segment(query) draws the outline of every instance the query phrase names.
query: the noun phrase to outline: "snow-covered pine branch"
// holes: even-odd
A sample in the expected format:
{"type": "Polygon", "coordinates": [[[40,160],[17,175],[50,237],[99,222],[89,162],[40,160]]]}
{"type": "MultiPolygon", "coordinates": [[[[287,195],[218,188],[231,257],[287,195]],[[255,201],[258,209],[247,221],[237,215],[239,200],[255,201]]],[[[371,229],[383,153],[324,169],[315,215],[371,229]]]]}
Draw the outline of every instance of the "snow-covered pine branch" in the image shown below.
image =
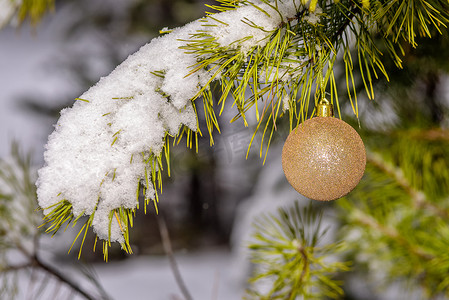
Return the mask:
{"type": "MultiPolygon", "coordinates": [[[[177,136],[185,130],[197,131],[198,125],[193,101],[202,89],[207,87],[213,79],[220,77],[216,70],[200,68],[190,75],[191,67],[198,63],[200,57],[194,53],[188,53],[180,47],[197,34],[207,32],[222,48],[231,45],[245,57],[254,46],[263,47],[272,33],[285,19],[295,17],[300,1],[278,1],[276,7],[268,3],[249,3],[188,24],[164,36],[156,38],[129,57],[111,73],[78,98],[73,107],[62,110],[60,118],[46,145],[45,166],[40,169],[37,184],[38,200],[50,225],[49,231],[57,231],[65,221],[76,222],[80,216],[86,215],[90,216],[82,231],[91,226],[98,237],[108,242],[118,241],[125,250],[129,250],[128,231],[128,219],[132,219],[132,212],[138,208],[139,187],[145,188],[145,199],[156,202],[162,162],[169,136],[177,136]]],[[[207,54],[202,54],[202,59],[207,58],[207,54]]]]}
{"type": "Polygon", "coordinates": [[[449,3],[436,0],[403,0],[391,2],[348,0],[220,0],[221,6],[209,6],[221,12],[203,18],[156,39],[144,46],[79,98],[72,108],[63,110],[54,132],[50,136],[45,154],[45,165],[40,171],[37,183],[39,204],[43,208],[49,231],[55,232],[65,223],[75,223],[83,215],[89,216],[78,236],[92,227],[98,238],[102,239],[105,258],[111,241],[120,242],[124,250],[129,251],[129,227],[138,204],[140,189],[144,189],[145,207],[151,201],[157,203],[164,158],[169,167],[169,140],[173,137],[178,140],[186,133],[189,146],[194,136],[200,134],[196,106],[197,98],[202,98],[209,135],[218,125],[214,106],[219,105],[222,112],[226,99],[231,96],[239,118],[247,125],[245,114],[253,107],[257,122],[256,131],[262,132],[261,154],[264,146],[268,149],[279,118],[288,113],[291,130],[310,116],[315,103],[323,96],[334,104],[340,115],[337,80],[333,65],[338,63],[346,78],[346,89],[354,114],[358,117],[357,84],[363,84],[368,98],[374,99],[373,82],[381,75],[389,78],[383,62],[386,53],[399,68],[406,43],[416,48],[418,35],[430,37],[449,23],[449,3]],[[209,85],[217,80],[221,88],[221,97],[215,102],[209,85]]]}

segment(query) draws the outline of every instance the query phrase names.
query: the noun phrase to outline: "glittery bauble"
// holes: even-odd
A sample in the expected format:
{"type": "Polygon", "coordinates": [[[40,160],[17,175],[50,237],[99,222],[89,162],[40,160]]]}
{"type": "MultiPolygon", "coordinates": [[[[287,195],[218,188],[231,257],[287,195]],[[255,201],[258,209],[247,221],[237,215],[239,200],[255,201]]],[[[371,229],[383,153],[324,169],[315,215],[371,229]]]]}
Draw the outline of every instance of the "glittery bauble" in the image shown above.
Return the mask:
{"type": "Polygon", "coordinates": [[[289,183],[301,194],[311,199],[324,201],[335,200],[347,194],[354,189],[362,177],[365,169],[366,161],[366,154],[363,142],[359,135],[350,125],[339,119],[332,117],[315,117],[302,123],[290,133],[284,145],[282,153],[282,164],[285,175],[289,183]]]}

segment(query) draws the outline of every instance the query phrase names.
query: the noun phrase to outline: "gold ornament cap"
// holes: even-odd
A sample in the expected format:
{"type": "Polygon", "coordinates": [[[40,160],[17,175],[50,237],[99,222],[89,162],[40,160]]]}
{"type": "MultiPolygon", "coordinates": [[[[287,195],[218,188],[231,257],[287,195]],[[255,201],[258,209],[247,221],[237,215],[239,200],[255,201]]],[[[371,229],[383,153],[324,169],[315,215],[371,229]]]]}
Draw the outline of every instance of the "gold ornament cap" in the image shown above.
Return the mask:
{"type": "Polygon", "coordinates": [[[322,99],[318,104],[316,108],[316,116],[321,117],[333,117],[333,105],[326,99],[322,99]]]}

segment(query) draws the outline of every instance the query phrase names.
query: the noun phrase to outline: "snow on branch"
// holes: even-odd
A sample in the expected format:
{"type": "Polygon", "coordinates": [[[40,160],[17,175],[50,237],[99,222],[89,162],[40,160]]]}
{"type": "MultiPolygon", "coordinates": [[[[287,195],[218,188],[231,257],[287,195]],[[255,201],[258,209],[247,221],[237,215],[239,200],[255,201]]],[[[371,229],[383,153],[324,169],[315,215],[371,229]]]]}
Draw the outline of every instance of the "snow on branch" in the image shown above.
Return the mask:
{"type": "MultiPolygon", "coordinates": [[[[62,110],[60,118],[46,145],[45,164],[39,171],[37,186],[38,201],[50,226],[47,231],[57,231],[65,222],[74,223],[83,215],[90,216],[82,231],[92,227],[97,237],[110,243],[116,241],[122,244],[123,249],[130,251],[128,237],[128,224],[132,224],[133,213],[138,207],[139,190],[143,187],[147,205],[151,199],[156,205],[163,155],[168,160],[168,137],[176,137],[186,131],[193,132],[198,130],[197,118],[193,99],[218,76],[215,69],[199,68],[191,75],[191,68],[199,62],[199,56],[181,48],[185,42],[199,33],[207,31],[223,47],[234,43],[243,54],[256,45],[263,46],[271,32],[279,26],[283,18],[293,17],[296,13],[295,0],[284,4],[279,1],[277,9],[271,3],[247,4],[195,21],[164,36],[156,38],[129,57],[111,73],[78,98],[73,107],[62,110]]],[[[107,245],[103,244],[103,250],[107,253],[107,245]]],[[[202,55],[203,60],[207,55],[202,55]]]]}
{"type": "Polygon", "coordinates": [[[334,72],[335,64],[339,64],[345,75],[347,94],[354,113],[358,118],[357,93],[361,83],[369,100],[374,98],[374,81],[380,76],[389,77],[383,62],[386,53],[398,67],[401,67],[404,43],[417,47],[415,37],[419,35],[431,37],[431,31],[439,32],[449,24],[449,3],[436,0],[404,0],[388,3],[352,0],[329,1],[325,0],[219,0],[220,6],[208,6],[220,12],[215,14],[209,12],[205,17],[153,40],[127,59],[110,74],[78,98],[73,107],[63,110],[46,147],[44,167],[40,170],[37,185],[39,205],[43,209],[48,232],[56,232],[64,223],[76,223],[82,215],[89,216],[77,237],[82,237],[81,248],[90,226],[102,241],[105,259],[110,242],[118,241],[124,250],[130,252],[129,232],[142,190],[145,198],[144,209],[153,201],[157,212],[158,192],[162,187],[161,172],[166,166],[169,175],[169,141],[179,141],[185,134],[189,147],[200,132],[196,107],[198,97],[204,104],[205,120],[211,141],[214,128],[219,130],[215,106],[219,104],[222,113],[227,97],[232,98],[237,114],[233,120],[240,117],[247,126],[246,114],[252,108],[258,122],[250,146],[257,132],[261,133],[260,154],[267,152],[281,116],[288,115],[291,130],[309,117],[318,98],[326,96],[335,106],[340,116],[338,76],[334,72]],[[210,84],[217,80],[221,88],[220,99],[213,99],[210,84]],[[421,15],[418,21],[413,15],[421,15]],[[411,11],[402,8],[411,6],[411,11]]]}

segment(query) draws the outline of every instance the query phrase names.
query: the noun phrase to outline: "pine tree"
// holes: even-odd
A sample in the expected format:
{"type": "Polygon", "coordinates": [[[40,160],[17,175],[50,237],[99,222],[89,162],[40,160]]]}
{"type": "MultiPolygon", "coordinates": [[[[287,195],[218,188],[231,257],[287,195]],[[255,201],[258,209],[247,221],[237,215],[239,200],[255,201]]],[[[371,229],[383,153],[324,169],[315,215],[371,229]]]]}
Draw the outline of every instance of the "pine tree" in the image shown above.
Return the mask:
{"type": "Polygon", "coordinates": [[[170,172],[170,146],[184,139],[188,147],[197,147],[201,132],[197,114],[199,104],[203,107],[210,144],[214,143],[214,131],[220,131],[217,120],[230,101],[238,119],[247,126],[251,117],[258,121],[253,137],[260,135],[263,142],[258,152],[265,158],[273,137],[284,122],[289,131],[312,116],[319,101],[326,97],[336,108],[337,116],[358,125],[367,149],[367,169],[364,179],[351,194],[325,207],[337,217],[339,239],[326,245],[319,242],[323,232],[315,205],[302,211],[297,205],[259,219],[251,247],[257,267],[253,281],[268,279],[272,287],[265,293],[250,287],[247,298],[268,299],[288,299],[322,297],[339,298],[347,288],[337,279],[370,269],[385,277],[385,281],[398,280],[420,285],[426,298],[448,296],[448,234],[449,156],[444,103],[436,99],[438,83],[447,68],[446,52],[449,4],[442,1],[305,1],[283,0],[242,1],[220,0],[204,18],[179,29],[163,29],[164,36],[151,42],[129,58],[110,75],[77,99],[73,108],[65,111],[49,141],[46,157],[47,164],[39,173],[38,194],[49,232],[55,232],[68,223],[76,223],[84,214],[89,216],[78,236],[84,237],[91,226],[102,241],[105,258],[111,242],[118,241],[130,253],[129,234],[140,197],[144,198],[144,210],[152,202],[157,213],[158,192],[162,189],[162,172],[170,172]],[[365,125],[365,120],[376,114],[376,104],[382,114],[388,114],[390,123],[365,125]],[[337,254],[341,262],[328,263],[328,256],[337,254]],[[219,96],[216,100],[212,94],[218,82],[219,96]],[[162,51],[166,57],[148,62],[162,51]],[[55,184],[54,178],[66,178],[55,184]],[[366,111],[358,109],[362,102],[366,111]],[[352,110],[354,121],[347,112],[352,110]],[[95,141],[95,148],[88,146],[95,141]]]}

